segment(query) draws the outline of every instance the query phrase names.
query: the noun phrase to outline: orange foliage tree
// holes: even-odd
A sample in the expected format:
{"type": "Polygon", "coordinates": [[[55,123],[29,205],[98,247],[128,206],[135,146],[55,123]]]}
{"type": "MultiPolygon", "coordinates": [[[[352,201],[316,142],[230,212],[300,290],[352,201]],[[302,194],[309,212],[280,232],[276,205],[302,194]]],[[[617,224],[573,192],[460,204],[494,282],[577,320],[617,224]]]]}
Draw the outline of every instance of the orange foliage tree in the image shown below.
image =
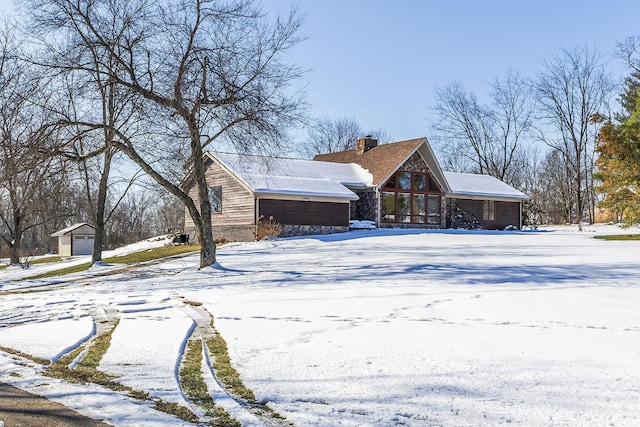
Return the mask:
{"type": "Polygon", "coordinates": [[[596,164],[598,171],[594,176],[601,184],[596,187],[596,191],[604,196],[598,206],[615,212],[618,218],[627,224],[635,224],[640,223],[640,73],[636,72],[627,78],[625,91],[620,98],[624,112],[616,116],[615,121],[609,120],[600,128],[596,150],[599,154],[596,164]]]}

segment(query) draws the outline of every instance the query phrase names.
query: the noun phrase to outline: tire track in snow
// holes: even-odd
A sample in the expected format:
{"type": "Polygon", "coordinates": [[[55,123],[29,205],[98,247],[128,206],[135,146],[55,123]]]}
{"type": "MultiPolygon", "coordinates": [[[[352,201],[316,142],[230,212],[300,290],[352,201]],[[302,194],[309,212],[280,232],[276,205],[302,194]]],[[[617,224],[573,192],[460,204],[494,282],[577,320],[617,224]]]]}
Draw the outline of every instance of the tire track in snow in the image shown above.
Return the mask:
{"type": "Polygon", "coordinates": [[[198,340],[202,343],[203,357],[201,372],[205,383],[216,405],[222,408],[229,413],[232,418],[240,422],[243,426],[248,427],[290,426],[290,423],[267,416],[261,412],[259,414],[253,413],[256,406],[227,392],[224,385],[217,377],[211,363],[211,356],[205,343],[206,340],[215,336],[215,332],[211,326],[212,316],[204,307],[195,303],[186,302],[180,308],[196,322],[196,326],[188,340],[198,340]]]}

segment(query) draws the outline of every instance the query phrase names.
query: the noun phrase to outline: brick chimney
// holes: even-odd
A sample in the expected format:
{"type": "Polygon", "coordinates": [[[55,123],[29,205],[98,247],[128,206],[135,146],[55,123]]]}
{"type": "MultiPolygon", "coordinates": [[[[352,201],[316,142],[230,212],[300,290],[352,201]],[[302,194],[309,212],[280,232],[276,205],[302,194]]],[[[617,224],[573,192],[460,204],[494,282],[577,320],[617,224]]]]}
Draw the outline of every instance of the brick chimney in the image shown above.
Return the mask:
{"type": "Polygon", "coordinates": [[[373,148],[377,146],[378,140],[373,138],[370,136],[366,136],[356,140],[356,155],[361,155],[373,148]]]}

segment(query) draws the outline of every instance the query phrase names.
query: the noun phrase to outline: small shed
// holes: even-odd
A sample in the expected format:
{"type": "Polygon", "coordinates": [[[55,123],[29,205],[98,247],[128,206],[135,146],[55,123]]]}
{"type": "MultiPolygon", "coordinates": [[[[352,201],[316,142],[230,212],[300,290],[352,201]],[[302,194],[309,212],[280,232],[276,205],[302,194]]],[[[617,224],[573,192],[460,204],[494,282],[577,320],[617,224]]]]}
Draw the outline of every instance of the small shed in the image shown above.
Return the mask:
{"type": "Polygon", "coordinates": [[[91,225],[87,223],[78,223],[71,226],[51,234],[52,237],[58,237],[58,252],[60,256],[92,255],[95,237],[95,228],[91,225]]]}

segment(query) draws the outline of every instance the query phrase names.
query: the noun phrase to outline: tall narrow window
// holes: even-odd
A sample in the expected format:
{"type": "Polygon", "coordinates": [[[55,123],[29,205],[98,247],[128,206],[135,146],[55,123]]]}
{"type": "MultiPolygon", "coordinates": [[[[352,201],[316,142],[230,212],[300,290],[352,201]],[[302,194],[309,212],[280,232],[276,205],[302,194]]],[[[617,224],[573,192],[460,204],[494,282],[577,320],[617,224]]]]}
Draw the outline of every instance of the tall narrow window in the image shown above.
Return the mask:
{"type": "Polygon", "coordinates": [[[430,194],[428,197],[428,224],[439,225],[441,222],[441,199],[439,195],[434,195],[430,194]]]}
{"type": "Polygon", "coordinates": [[[483,219],[491,221],[495,220],[495,202],[491,200],[485,200],[483,204],[483,219]]]}
{"type": "Polygon", "coordinates": [[[412,205],[412,223],[425,223],[426,205],[425,194],[413,194],[412,205]]]}
{"type": "Polygon", "coordinates": [[[396,217],[395,213],[396,209],[396,201],[395,192],[382,192],[382,222],[396,222],[396,217]]]}
{"type": "Polygon", "coordinates": [[[398,216],[396,222],[405,223],[411,222],[410,193],[397,193],[398,205],[397,212],[398,216]]]}
{"type": "Polygon", "coordinates": [[[208,187],[209,199],[212,213],[218,213],[222,212],[222,187],[220,186],[208,187]]]}

